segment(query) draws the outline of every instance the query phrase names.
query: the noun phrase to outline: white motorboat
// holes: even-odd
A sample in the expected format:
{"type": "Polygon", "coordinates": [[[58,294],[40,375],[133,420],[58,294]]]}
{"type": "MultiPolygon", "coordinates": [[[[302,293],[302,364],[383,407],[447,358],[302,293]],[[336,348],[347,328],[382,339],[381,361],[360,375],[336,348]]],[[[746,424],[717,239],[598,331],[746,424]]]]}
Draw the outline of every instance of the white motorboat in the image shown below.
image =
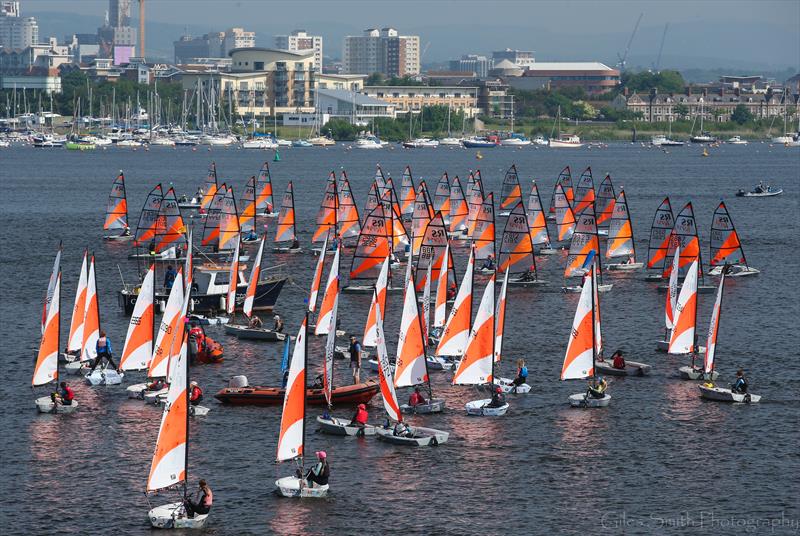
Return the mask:
{"type": "Polygon", "coordinates": [[[173,147],[175,146],[175,142],[173,139],[165,137],[158,137],[150,139],[149,143],[152,146],[166,146],[173,147]]]}
{"type": "Polygon", "coordinates": [[[792,135],[787,133],[786,135],[774,137],[770,139],[771,143],[784,145],[788,145],[795,141],[792,135]]]}
{"type": "Polygon", "coordinates": [[[729,144],[738,145],[745,145],[749,144],[747,140],[743,140],[739,135],[735,135],[727,140],[728,145],[729,144]]]}
{"type": "Polygon", "coordinates": [[[316,419],[320,432],[332,435],[345,436],[354,436],[358,437],[369,436],[374,436],[376,433],[376,427],[371,425],[359,426],[351,425],[349,420],[332,417],[326,419],[322,416],[318,416],[316,419]]]}
{"type": "Polygon", "coordinates": [[[779,195],[783,193],[783,190],[780,188],[773,189],[771,185],[764,185],[762,181],[754,188],[748,192],[742,189],[739,190],[736,194],[737,197],[770,197],[779,195]]]}
{"type": "Polygon", "coordinates": [[[383,145],[379,139],[373,136],[366,136],[364,137],[360,137],[355,141],[353,146],[358,149],[382,149],[383,145]]]}
{"type": "Polygon", "coordinates": [[[548,140],[543,136],[542,135],[538,135],[533,138],[532,142],[534,145],[543,146],[548,146],[549,144],[548,140]]]}
{"type": "Polygon", "coordinates": [[[579,148],[583,146],[583,144],[579,136],[575,134],[562,134],[556,139],[549,139],[549,147],[554,148],[579,148]]]}
{"type": "Polygon", "coordinates": [[[439,146],[440,142],[429,138],[419,138],[403,142],[403,147],[408,148],[434,148],[439,146]]]}
{"type": "Polygon", "coordinates": [[[500,146],[521,147],[529,146],[533,143],[529,139],[523,136],[514,136],[507,138],[500,141],[500,146]]]}
{"type": "Polygon", "coordinates": [[[439,140],[439,144],[443,146],[462,146],[462,139],[454,137],[446,137],[439,140]]]}
{"type": "Polygon", "coordinates": [[[510,405],[506,402],[502,406],[494,407],[490,407],[491,398],[488,399],[484,399],[471,401],[465,404],[466,414],[470,416],[501,416],[505,415],[510,405]]]}
{"type": "Polygon", "coordinates": [[[261,149],[259,150],[275,149],[279,145],[269,138],[256,138],[254,139],[248,140],[242,143],[242,149],[261,149]]]}

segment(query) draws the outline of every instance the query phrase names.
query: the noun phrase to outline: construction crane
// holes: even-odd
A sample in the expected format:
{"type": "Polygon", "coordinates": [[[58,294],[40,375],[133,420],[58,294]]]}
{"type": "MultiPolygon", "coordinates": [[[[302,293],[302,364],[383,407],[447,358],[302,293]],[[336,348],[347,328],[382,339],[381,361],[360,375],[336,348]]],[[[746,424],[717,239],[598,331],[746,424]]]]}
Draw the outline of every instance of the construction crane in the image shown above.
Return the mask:
{"type": "Polygon", "coordinates": [[[139,34],[140,52],[140,56],[144,61],[145,55],[145,0],[139,0],[139,34]]]}
{"type": "Polygon", "coordinates": [[[633,40],[635,36],[641,21],[643,17],[643,13],[640,13],[633,30],[628,41],[625,49],[622,55],[618,54],[617,53],[619,61],[615,66],[621,71],[625,71],[627,57],[633,40]]]}
{"type": "Polygon", "coordinates": [[[665,40],[669,26],[669,23],[666,23],[662,36],[657,58],[653,66],[653,72],[657,73],[659,71],[665,40]]]}

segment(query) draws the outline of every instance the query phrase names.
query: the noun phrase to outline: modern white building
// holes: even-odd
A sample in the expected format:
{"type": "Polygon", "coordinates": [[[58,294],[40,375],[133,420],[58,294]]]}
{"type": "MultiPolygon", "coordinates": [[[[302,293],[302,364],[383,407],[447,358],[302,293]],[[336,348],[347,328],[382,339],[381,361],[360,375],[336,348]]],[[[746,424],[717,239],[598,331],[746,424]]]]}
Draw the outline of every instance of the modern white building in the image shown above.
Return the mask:
{"type": "Polygon", "coordinates": [[[534,51],[524,51],[507,48],[500,51],[494,51],[492,54],[492,59],[496,67],[496,65],[504,60],[507,60],[518,67],[524,69],[529,69],[535,64],[534,51]]]}
{"type": "Polygon", "coordinates": [[[364,125],[374,118],[388,118],[392,119],[396,117],[394,105],[386,101],[374,98],[364,94],[347,90],[331,89],[316,89],[316,104],[318,112],[331,118],[340,118],[348,120],[353,124],[364,125]]]}
{"type": "Polygon", "coordinates": [[[323,64],[323,40],[322,36],[309,35],[306,31],[301,29],[292,31],[290,35],[279,35],[275,36],[275,48],[295,52],[303,52],[311,50],[314,52],[314,68],[317,73],[321,73],[323,64]]]}
{"type": "Polygon", "coordinates": [[[420,73],[420,43],[419,36],[403,36],[394,28],[377,29],[373,28],[365,30],[362,36],[346,36],[343,45],[343,70],[345,74],[366,74],[379,73],[389,76],[403,77],[409,75],[416,75],[420,73]]]}
{"type": "Polygon", "coordinates": [[[35,18],[31,17],[20,17],[19,1],[2,1],[0,4],[0,47],[7,49],[24,49],[38,43],[39,39],[39,29],[35,18]]]}

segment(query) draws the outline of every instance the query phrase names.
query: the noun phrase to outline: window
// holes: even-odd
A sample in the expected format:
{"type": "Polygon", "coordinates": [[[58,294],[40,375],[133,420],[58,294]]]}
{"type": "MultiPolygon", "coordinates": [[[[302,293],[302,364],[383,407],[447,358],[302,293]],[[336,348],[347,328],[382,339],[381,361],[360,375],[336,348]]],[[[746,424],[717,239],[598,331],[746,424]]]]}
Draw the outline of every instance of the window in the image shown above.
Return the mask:
{"type": "Polygon", "coordinates": [[[265,67],[263,66],[265,65],[264,62],[254,62],[254,70],[259,70],[263,71],[265,67]]]}

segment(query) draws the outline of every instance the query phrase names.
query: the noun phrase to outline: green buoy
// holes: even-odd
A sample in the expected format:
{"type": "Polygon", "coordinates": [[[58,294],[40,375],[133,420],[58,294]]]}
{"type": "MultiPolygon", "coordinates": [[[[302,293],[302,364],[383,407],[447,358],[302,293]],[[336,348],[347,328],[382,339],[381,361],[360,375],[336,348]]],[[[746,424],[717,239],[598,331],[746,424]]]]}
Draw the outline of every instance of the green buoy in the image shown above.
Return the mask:
{"type": "Polygon", "coordinates": [[[276,148],[273,160],[273,162],[280,162],[280,155],[278,149],[276,148]]]}

